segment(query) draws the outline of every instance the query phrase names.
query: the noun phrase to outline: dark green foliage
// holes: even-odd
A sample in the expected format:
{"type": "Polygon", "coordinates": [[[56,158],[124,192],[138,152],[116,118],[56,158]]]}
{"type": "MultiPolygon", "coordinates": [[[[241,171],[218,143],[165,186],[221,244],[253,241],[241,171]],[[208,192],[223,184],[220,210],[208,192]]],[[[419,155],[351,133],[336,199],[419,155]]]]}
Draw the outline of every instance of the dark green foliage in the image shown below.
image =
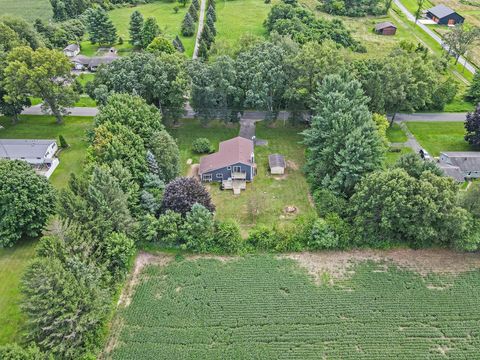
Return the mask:
{"type": "Polygon", "coordinates": [[[109,45],[115,44],[117,40],[117,34],[116,29],[108,15],[106,11],[99,7],[95,9],[90,8],[85,12],[84,16],[87,27],[87,30],[89,35],[89,39],[92,44],[109,45]]]}
{"type": "Polygon", "coordinates": [[[192,6],[197,10],[195,11],[199,11],[200,9],[200,5],[198,0],[192,0],[191,5],[192,6]]]}
{"type": "Polygon", "coordinates": [[[37,346],[33,345],[26,347],[22,347],[15,343],[11,344],[0,346],[0,359],[5,360],[50,360],[50,358],[48,357],[39,350],[37,346]]]}
{"type": "Polygon", "coordinates": [[[466,117],[465,126],[466,131],[465,140],[471,145],[478,147],[480,146],[480,103],[474,112],[468,113],[466,117]]]}
{"type": "Polygon", "coordinates": [[[215,21],[213,17],[209,15],[207,15],[207,18],[206,25],[211,33],[214,38],[216,35],[215,21]]]}
{"type": "Polygon", "coordinates": [[[38,18],[35,22],[34,26],[37,32],[41,34],[47,46],[57,48],[63,48],[72,43],[80,43],[85,33],[85,26],[81,20],[75,19],[68,20],[61,23],[45,23],[38,18]]]}
{"type": "Polygon", "coordinates": [[[386,14],[388,9],[384,0],[322,0],[321,8],[324,11],[331,14],[355,17],[370,15],[377,15],[375,16],[386,14]]]}
{"type": "Polygon", "coordinates": [[[181,241],[181,229],[183,222],[182,215],[171,210],[168,210],[161,214],[156,223],[156,241],[167,246],[174,246],[178,245],[181,241]]]}
{"type": "Polygon", "coordinates": [[[216,0],[208,0],[207,2],[207,6],[210,7],[211,7],[215,8],[216,6],[216,0]]]}
{"type": "Polygon", "coordinates": [[[411,176],[419,180],[424,172],[428,171],[438,176],[444,176],[442,171],[435,162],[422,160],[421,157],[414,153],[410,153],[401,156],[394,165],[396,168],[400,168],[404,170],[411,176]]]}
{"type": "Polygon", "coordinates": [[[467,100],[468,100],[476,104],[480,103],[480,72],[476,72],[467,94],[466,96],[467,100]]]}
{"type": "Polygon", "coordinates": [[[239,226],[234,220],[229,220],[222,222],[217,222],[215,225],[215,233],[213,241],[213,246],[216,248],[218,252],[225,252],[231,254],[237,254],[244,250],[245,242],[242,238],[239,226]]]}
{"type": "Polygon", "coordinates": [[[55,20],[60,21],[66,20],[72,18],[76,18],[80,15],[91,6],[91,0],[50,0],[53,12],[53,16],[55,20]]]}
{"type": "Polygon", "coordinates": [[[191,17],[193,21],[193,22],[197,22],[199,18],[198,17],[198,11],[196,7],[192,4],[191,4],[188,10],[188,13],[191,17]]]}
{"type": "Polygon", "coordinates": [[[211,5],[209,5],[206,15],[207,15],[207,20],[209,17],[214,21],[212,22],[216,22],[217,19],[215,7],[211,5]]]}
{"type": "Polygon", "coordinates": [[[321,188],[315,191],[313,195],[315,206],[319,216],[324,217],[330,214],[337,214],[341,216],[345,215],[348,209],[348,203],[344,197],[340,196],[329,190],[321,188]]]}
{"type": "Polygon", "coordinates": [[[65,149],[69,147],[69,146],[65,139],[63,135],[59,135],[59,146],[63,149],[65,149]]]}
{"type": "Polygon", "coordinates": [[[274,249],[278,241],[278,235],[276,231],[270,227],[264,225],[260,225],[250,230],[247,242],[250,245],[255,249],[262,251],[266,251],[274,249]]]}
{"type": "Polygon", "coordinates": [[[210,139],[204,138],[198,138],[193,141],[192,146],[192,151],[198,154],[202,154],[209,153],[212,151],[212,145],[209,140],[210,139]]]}
{"type": "Polygon", "coordinates": [[[195,32],[195,21],[194,19],[189,12],[187,12],[182,22],[181,31],[182,35],[185,36],[190,37],[188,36],[193,36],[195,32]]]}
{"type": "MultiPolygon", "coordinates": [[[[209,54],[208,49],[209,51],[209,46],[206,40],[202,38],[201,37],[199,44],[198,52],[198,56],[199,58],[204,60],[204,61],[208,60],[209,54]]],[[[202,33],[203,35],[203,32],[202,33]]]]}
{"type": "Polygon", "coordinates": [[[212,202],[210,195],[206,188],[196,178],[181,177],[174,180],[167,185],[164,196],[162,206],[163,211],[171,210],[179,213],[184,216],[191,210],[193,205],[197,203],[203,206],[211,212],[215,212],[215,207],[212,202]]]}
{"type": "Polygon", "coordinates": [[[149,149],[154,155],[158,165],[159,171],[159,177],[166,183],[171,181],[180,174],[180,155],[178,146],[175,141],[167,131],[158,131],[153,133],[148,145],[149,149]]]}
{"type": "Polygon", "coordinates": [[[203,41],[206,45],[208,50],[210,50],[212,44],[213,44],[215,40],[215,36],[211,28],[209,27],[208,23],[209,22],[205,23],[200,37],[200,41],[203,41]]]}
{"type": "Polygon", "coordinates": [[[178,52],[183,53],[185,52],[185,49],[183,44],[181,40],[177,35],[175,39],[174,39],[172,43],[175,48],[176,48],[178,52]]]}
{"type": "Polygon", "coordinates": [[[142,15],[139,11],[135,11],[131,14],[129,27],[130,43],[136,48],[140,48],[142,45],[142,32],[144,24],[144,20],[142,15]]]}
{"type": "Polygon", "coordinates": [[[105,265],[107,269],[113,278],[118,281],[124,279],[128,270],[132,259],[135,254],[135,245],[134,241],[123,233],[113,233],[108,237],[106,238],[101,250],[102,256],[106,260],[105,265]]]}
{"type": "Polygon", "coordinates": [[[51,185],[45,177],[36,174],[30,165],[22,161],[0,160],[0,247],[13,246],[21,237],[36,237],[40,235],[49,217],[54,213],[55,205],[55,194],[51,185]]]}
{"type": "MultiPolygon", "coordinates": [[[[35,50],[40,47],[44,46],[41,38],[32,25],[32,24],[23,19],[23,18],[11,16],[0,16],[0,24],[2,24],[2,33],[5,34],[4,31],[9,29],[14,32],[16,37],[21,41],[22,45],[27,45],[35,50]]],[[[3,38],[2,43],[3,45],[3,38]]]]}
{"type": "Polygon", "coordinates": [[[145,20],[142,30],[141,39],[141,45],[143,49],[146,49],[159,34],[160,36],[160,29],[157,23],[155,18],[151,17],[150,17],[145,20]]]}

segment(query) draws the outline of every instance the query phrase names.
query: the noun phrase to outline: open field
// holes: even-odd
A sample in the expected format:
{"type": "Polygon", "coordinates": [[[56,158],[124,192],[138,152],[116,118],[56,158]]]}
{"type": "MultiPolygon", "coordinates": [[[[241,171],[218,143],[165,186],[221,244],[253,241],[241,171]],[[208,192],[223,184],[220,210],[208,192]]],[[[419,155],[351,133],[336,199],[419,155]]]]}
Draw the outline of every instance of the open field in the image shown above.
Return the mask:
{"type": "Polygon", "coordinates": [[[470,146],[464,139],[465,131],[463,122],[407,122],[406,124],[408,128],[413,134],[422,146],[433,156],[438,156],[441,151],[467,151],[474,150],[470,146]]]}
{"type": "Polygon", "coordinates": [[[0,15],[12,15],[22,17],[32,22],[32,24],[35,19],[40,18],[43,20],[48,20],[52,18],[53,14],[51,9],[50,0],[0,0],[0,15]]]}
{"type": "Polygon", "coordinates": [[[104,359],[142,359],[384,359],[388,348],[388,358],[411,359],[476,358],[480,344],[478,301],[480,294],[479,256],[432,250],[423,251],[399,250],[386,253],[372,252],[335,252],[292,254],[279,258],[266,255],[241,258],[209,257],[174,258],[166,255],[153,256],[142,253],[141,264],[152,264],[141,269],[138,260],[134,277],[123,296],[104,359]],[[390,257],[395,263],[384,261],[390,257]]]}
{"type": "Polygon", "coordinates": [[[6,249],[0,249],[0,346],[15,340],[19,340],[20,328],[24,320],[20,310],[19,301],[21,296],[19,287],[21,275],[29,261],[33,258],[34,252],[34,241],[15,244],[15,247],[6,249]]]}
{"type": "Polygon", "coordinates": [[[83,164],[86,154],[87,143],[86,138],[86,130],[92,125],[92,119],[88,117],[66,117],[63,125],[57,125],[53,117],[49,116],[21,116],[21,122],[13,126],[10,120],[4,117],[0,117],[0,124],[6,129],[0,130],[0,138],[58,139],[59,134],[63,135],[70,147],[66,150],[62,150],[59,155],[60,163],[58,167],[52,175],[50,179],[53,185],[58,188],[66,187],[70,173],[81,173],[83,164]]]}

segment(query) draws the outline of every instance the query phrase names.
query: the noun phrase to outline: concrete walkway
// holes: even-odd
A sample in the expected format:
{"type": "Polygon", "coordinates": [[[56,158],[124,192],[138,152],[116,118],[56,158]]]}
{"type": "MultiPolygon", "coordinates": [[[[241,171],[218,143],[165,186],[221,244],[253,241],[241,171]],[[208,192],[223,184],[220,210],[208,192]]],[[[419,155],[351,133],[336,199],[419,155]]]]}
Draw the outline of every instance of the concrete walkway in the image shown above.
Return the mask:
{"type": "MultiPolygon", "coordinates": [[[[424,31],[433,39],[443,47],[447,52],[449,47],[445,44],[441,37],[434,32],[425,25],[418,22],[416,25],[420,27],[424,31]]],[[[396,5],[406,16],[408,20],[415,23],[415,16],[409,12],[409,10],[402,4],[400,0],[393,0],[396,5]]],[[[474,74],[476,73],[476,68],[463,57],[461,56],[458,61],[460,64],[464,65],[467,70],[474,74]]]]}
{"type": "Polygon", "coordinates": [[[201,0],[200,7],[200,13],[199,18],[198,27],[195,44],[192,59],[197,59],[198,57],[199,44],[204,25],[205,12],[206,4],[206,0],[201,0]]]}

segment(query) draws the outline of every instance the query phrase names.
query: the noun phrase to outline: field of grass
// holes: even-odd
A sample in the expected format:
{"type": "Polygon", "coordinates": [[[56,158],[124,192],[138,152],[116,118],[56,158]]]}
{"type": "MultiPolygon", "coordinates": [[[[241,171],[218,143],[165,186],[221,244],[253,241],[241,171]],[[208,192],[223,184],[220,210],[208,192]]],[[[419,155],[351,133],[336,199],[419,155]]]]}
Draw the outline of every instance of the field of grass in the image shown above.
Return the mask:
{"type": "Polygon", "coordinates": [[[87,129],[92,125],[92,119],[88,117],[66,117],[63,125],[57,125],[54,118],[50,116],[21,116],[21,120],[17,125],[12,125],[10,120],[4,117],[0,117],[0,123],[4,128],[0,133],[0,138],[54,139],[58,139],[59,134],[63,135],[70,147],[66,150],[62,150],[59,155],[60,163],[50,179],[53,185],[59,189],[66,186],[70,173],[81,173],[83,164],[86,154],[87,143],[85,134],[87,129]]]}
{"type": "Polygon", "coordinates": [[[20,332],[20,327],[24,320],[19,307],[20,293],[19,285],[21,276],[28,262],[33,258],[34,252],[34,241],[16,244],[14,248],[0,249],[0,346],[15,340],[19,340],[20,332]]]}
{"type": "Polygon", "coordinates": [[[387,129],[387,136],[388,140],[392,143],[402,143],[407,141],[407,137],[406,135],[397,123],[394,123],[392,126],[387,129]]]}
{"type": "Polygon", "coordinates": [[[33,23],[34,19],[40,18],[43,20],[47,20],[51,19],[53,15],[51,7],[49,0],[0,0],[0,15],[12,15],[25,18],[33,23]]]}
{"type": "Polygon", "coordinates": [[[348,279],[332,278],[331,273],[323,271],[319,285],[295,261],[264,255],[247,257],[229,261],[206,259],[193,260],[177,258],[164,267],[152,265],[144,268],[129,305],[119,309],[113,331],[116,335],[113,351],[105,357],[114,360],[147,359],[383,359],[472,359],[477,357],[480,344],[478,304],[480,293],[480,271],[474,270],[455,276],[428,275],[424,276],[386,264],[362,263],[350,269],[348,279]]]}
{"type": "Polygon", "coordinates": [[[425,148],[432,156],[439,156],[441,151],[469,151],[473,150],[470,146],[464,139],[465,131],[463,122],[407,122],[406,124],[408,128],[413,134],[424,149],[425,148]]]}

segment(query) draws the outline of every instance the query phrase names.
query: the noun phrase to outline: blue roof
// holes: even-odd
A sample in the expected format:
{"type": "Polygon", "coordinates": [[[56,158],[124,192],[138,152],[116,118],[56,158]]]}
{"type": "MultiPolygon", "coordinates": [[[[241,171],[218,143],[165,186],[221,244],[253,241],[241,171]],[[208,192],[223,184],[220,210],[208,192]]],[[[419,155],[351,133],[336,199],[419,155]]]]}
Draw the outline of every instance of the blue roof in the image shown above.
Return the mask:
{"type": "Polygon", "coordinates": [[[432,13],[434,15],[439,18],[443,18],[453,13],[455,13],[455,11],[448,7],[444,5],[440,4],[428,10],[428,12],[432,13]]]}

